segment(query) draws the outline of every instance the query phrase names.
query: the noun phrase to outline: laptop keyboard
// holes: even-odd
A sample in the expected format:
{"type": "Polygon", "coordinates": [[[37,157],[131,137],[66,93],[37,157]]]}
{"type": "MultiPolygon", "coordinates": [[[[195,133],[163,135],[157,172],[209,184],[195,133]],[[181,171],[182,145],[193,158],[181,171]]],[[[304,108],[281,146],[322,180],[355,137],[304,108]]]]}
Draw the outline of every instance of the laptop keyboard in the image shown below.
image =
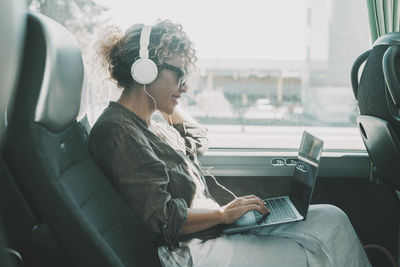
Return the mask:
{"type": "MultiPolygon", "coordinates": [[[[293,211],[292,211],[285,198],[277,198],[273,199],[267,200],[267,206],[271,212],[268,217],[261,222],[261,224],[267,224],[277,222],[283,222],[291,220],[296,218],[296,217],[293,211]]],[[[257,221],[263,216],[260,212],[256,216],[257,221]]]]}

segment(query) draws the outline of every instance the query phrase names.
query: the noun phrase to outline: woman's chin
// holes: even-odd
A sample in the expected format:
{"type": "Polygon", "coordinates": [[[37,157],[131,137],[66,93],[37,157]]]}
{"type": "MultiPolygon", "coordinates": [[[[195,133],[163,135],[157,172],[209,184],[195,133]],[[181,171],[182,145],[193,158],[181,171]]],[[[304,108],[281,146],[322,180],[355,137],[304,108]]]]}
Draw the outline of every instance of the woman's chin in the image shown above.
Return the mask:
{"type": "Polygon", "coordinates": [[[169,115],[173,115],[175,111],[175,106],[171,107],[170,107],[166,109],[160,110],[162,113],[169,115]]]}

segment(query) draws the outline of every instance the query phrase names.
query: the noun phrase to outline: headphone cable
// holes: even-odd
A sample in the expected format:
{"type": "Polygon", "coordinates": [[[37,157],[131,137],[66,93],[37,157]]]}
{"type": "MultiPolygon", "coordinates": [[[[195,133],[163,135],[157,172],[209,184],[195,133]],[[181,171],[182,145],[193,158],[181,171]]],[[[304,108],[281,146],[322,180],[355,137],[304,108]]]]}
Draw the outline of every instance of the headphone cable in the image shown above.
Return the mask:
{"type": "Polygon", "coordinates": [[[153,96],[150,95],[150,93],[148,93],[146,89],[146,85],[144,83],[143,87],[145,94],[151,98],[154,104],[155,110],[157,110],[157,105],[155,100],[153,96]]]}

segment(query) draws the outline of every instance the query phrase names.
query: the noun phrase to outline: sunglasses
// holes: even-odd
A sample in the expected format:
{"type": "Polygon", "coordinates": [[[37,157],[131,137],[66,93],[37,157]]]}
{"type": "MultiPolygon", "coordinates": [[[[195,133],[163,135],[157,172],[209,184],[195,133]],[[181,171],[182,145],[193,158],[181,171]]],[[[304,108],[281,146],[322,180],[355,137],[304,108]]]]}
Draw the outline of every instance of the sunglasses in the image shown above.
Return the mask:
{"type": "Polygon", "coordinates": [[[172,71],[175,72],[176,77],[178,82],[179,87],[181,87],[185,85],[187,78],[186,72],[182,69],[173,65],[167,63],[163,63],[161,66],[161,68],[167,69],[172,71]]]}

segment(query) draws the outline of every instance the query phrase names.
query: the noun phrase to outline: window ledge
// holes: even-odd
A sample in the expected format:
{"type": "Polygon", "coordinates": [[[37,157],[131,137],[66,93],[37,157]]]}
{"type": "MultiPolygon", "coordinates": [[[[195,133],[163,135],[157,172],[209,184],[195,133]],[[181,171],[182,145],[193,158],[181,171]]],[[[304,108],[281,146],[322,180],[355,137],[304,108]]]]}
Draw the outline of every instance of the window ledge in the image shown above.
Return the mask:
{"type": "MultiPolygon", "coordinates": [[[[215,176],[227,176],[238,177],[251,176],[274,177],[288,177],[292,176],[294,167],[290,165],[290,160],[297,158],[297,151],[292,150],[290,151],[241,150],[227,149],[212,149],[200,158],[204,170],[215,176]]],[[[319,172],[319,177],[361,177],[368,178],[370,169],[370,160],[366,151],[324,151],[321,158],[321,162],[319,172]]]]}

